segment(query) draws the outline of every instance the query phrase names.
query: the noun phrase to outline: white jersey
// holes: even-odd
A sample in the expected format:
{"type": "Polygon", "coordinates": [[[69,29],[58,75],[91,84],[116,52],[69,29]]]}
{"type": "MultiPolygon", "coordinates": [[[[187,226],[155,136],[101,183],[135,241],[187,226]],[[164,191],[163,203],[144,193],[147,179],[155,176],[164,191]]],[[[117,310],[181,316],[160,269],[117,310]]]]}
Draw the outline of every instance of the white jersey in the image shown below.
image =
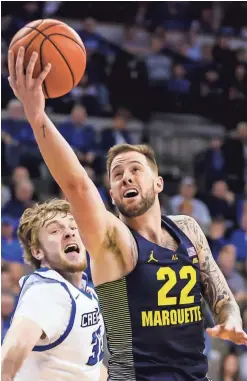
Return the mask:
{"type": "Polygon", "coordinates": [[[98,381],[100,377],[100,367],[103,357],[103,340],[104,328],[102,316],[99,309],[98,300],[94,291],[87,286],[85,280],[83,289],[79,289],[74,286],[55,271],[45,268],[41,268],[30,275],[21,279],[22,287],[13,320],[17,316],[24,316],[36,322],[46,334],[46,338],[39,341],[25,361],[13,381],[98,381]]]}

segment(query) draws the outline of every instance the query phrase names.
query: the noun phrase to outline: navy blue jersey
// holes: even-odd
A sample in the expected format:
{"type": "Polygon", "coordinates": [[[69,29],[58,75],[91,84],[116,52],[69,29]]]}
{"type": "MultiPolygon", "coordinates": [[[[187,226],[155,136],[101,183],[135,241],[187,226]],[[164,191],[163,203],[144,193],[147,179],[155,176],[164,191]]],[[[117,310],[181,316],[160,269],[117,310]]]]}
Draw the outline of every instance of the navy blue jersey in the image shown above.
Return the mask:
{"type": "Polygon", "coordinates": [[[108,340],[108,347],[110,352],[109,369],[110,380],[132,381],[136,380],[157,381],[202,381],[206,380],[207,366],[206,358],[203,353],[204,349],[203,321],[201,305],[201,294],[200,271],[197,253],[192,243],[170,218],[162,217],[162,224],[178,244],[178,249],[174,251],[161,247],[147,240],[136,232],[132,231],[138,247],[138,260],[136,266],[132,272],[122,279],[100,285],[96,288],[104,318],[108,340]]]}

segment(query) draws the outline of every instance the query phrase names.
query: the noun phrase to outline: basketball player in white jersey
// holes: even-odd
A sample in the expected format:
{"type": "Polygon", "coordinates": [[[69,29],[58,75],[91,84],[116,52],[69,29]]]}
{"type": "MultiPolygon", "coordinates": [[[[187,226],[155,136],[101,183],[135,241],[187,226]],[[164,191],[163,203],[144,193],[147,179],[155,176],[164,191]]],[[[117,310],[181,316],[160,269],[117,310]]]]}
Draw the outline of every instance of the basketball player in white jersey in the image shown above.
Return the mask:
{"type": "Polygon", "coordinates": [[[23,247],[25,260],[36,269],[33,273],[22,278],[20,282],[21,290],[11,326],[5,338],[2,349],[2,381],[99,381],[101,364],[103,357],[103,339],[104,327],[96,295],[92,289],[87,286],[86,274],[82,272],[87,266],[85,248],[81,240],[75,221],[70,212],[70,204],[64,200],[53,200],[42,204],[37,204],[33,207],[26,210],[21,218],[18,231],[18,236],[23,247]]]}

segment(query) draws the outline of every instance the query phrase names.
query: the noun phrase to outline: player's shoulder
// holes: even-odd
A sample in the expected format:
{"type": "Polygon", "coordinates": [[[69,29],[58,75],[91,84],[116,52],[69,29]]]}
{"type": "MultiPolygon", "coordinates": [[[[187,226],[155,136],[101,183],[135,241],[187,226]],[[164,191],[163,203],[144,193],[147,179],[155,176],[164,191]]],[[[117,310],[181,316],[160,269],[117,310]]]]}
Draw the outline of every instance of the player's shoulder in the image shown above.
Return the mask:
{"type": "Polygon", "coordinates": [[[67,293],[63,286],[61,288],[61,283],[60,275],[56,271],[52,270],[42,271],[37,270],[27,276],[23,277],[19,282],[22,290],[22,294],[26,294],[35,296],[35,294],[39,295],[39,298],[47,298],[49,299],[56,294],[56,296],[60,295],[63,296],[67,293]]]}
{"type": "Polygon", "coordinates": [[[172,215],[166,217],[170,218],[178,227],[178,228],[182,230],[184,234],[186,234],[197,249],[198,247],[198,240],[203,233],[199,225],[196,220],[192,217],[185,215],[172,215]]]}
{"type": "Polygon", "coordinates": [[[195,219],[192,217],[185,215],[168,215],[170,216],[166,216],[170,219],[182,230],[188,230],[192,228],[197,225],[198,225],[195,219]]]}

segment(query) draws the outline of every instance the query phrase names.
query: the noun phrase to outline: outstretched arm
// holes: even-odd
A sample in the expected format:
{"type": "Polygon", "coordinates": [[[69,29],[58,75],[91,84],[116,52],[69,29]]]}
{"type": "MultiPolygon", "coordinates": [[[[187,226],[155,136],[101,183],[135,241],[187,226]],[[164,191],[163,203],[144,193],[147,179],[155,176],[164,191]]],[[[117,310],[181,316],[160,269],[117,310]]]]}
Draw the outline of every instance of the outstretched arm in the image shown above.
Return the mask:
{"type": "Polygon", "coordinates": [[[16,374],[22,365],[24,361],[30,353],[42,335],[43,333],[42,329],[33,321],[24,317],[17,317],[13,322],[7,333],[2,346],[1,379],[3,381],[13,381],[16,374]]]}
{"type": "Polygon", "coordinates": [[[210,335],[235,342],[237,344],[247,344],[247,335],[242,329],[242,322],[238,305],[237,304],[232,293],[229,288],[224,276],[214,260],[206,238],[198,223],[193,218],[186,216],[177,216],[175,222],[185,233],[191,240],[197,250],[200,265],[201,275],[201,281],[203,290],[203,294],[210,308],[215,320],[216,326],[207,330],[210,335]]]}
{"type": "Polygon", "coordinates": [[[72,206],[73,213],[77,221],[84,244],[92,256],[96,254],[104,239],[108,228],[108,224],[113,217],[107,211],[95,186],[78,160],[72,149],[56,128],[44,111],[45,107],[45,100],[42,88],[42,84],[51,69],[51,65],[47,65],[44,70],[37,79],[33,79],[33,72],[38,55],[35,51],[32,55],[25,74],[23,67],[25,49],[21,47],[18,53],[17,59],[15,64],[13,52],[9,51],[9,60],[10,84],[16,96],[22,103],[28,120],[33,130],[38,145],[42,155],[52,175],[62,190],[72,206]]]}

